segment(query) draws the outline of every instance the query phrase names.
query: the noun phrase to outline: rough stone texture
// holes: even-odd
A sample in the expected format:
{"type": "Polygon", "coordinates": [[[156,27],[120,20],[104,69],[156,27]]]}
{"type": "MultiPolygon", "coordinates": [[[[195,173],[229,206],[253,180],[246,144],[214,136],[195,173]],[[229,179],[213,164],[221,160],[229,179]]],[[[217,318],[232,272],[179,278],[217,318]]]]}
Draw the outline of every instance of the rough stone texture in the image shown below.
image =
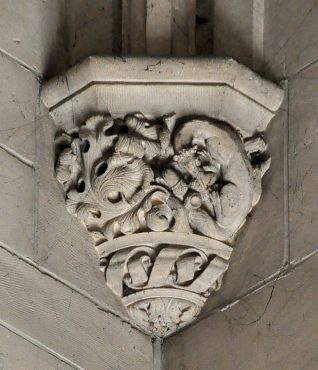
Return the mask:
{"type": "MultiPolygon", "coordinates": [[[[90,240],[66,212],[60,190],[53,180],[53,162],[43,162],[49,168],[41,192],[43,201],[41,214],[36,223],[40,224],[38,237],[43,243],[33,244],[31,226],[33,222],[33,191],[30,176],[33,170],[21,162],[17,155],[33,162],[35,149],[32,125],[28,124],[33,118],[38,73],[43,73],[47,79],[93,51],[135,54],[147,54],[146,37],[146,0],[124,0],[121,14],[119,0],[85,1],[2,0],[0,13],[1,91],[1,120],[0,143],[15,151],[10,155],[1,150],[2,179],[1,210],[8,218],[2,217],[0,241],[28,257],[32,257],[34,248],[36,258],[47,267],[60,274],[84,294],[93,296],[100,303],[116,304],[104,290],[100,274],[96,267],[97,259],[95,251],[81,245],[82,258],[76,254],[78,244],[68,251],[69,240],[64,236],[73,228],[75,240],[84,244],[90,240]],[[19,98],[19,104],[12,101],[11,91],[19,98]],[[94,35],[99,42],[104,32],[105,41],[96,45],[94,35]],[[125,3],[139,2],[130,9],[125,3]],[[98,8],[105,5],[109,14],[98,8]],[[14,183],[9,179],[20,173],[14,183]],[[71,9],[78,4],[82,10],[71,9]],[[48,208],[50,199],[55,200],[48,208]],[[19,234],[22,229],[26,235],[19,234]]],[[[281,156],[283,152],[282,124],[286,122],[283,111],[267,132],[272,160],[271,168],[264,178],[265,191],[253,217],[242,230],[238,248],[232,259],[233,266],[224,282],[224,296],[212,299],[210,308],[233,300],[237,294],[236,287],[241,291],[257,282],[277,268],[282,260],[285,234],[285,247],[290,242],[292,258],[298,258],[316,249],[317,243],[315,206],[316,202],[315,124],[316,120],[316,81],[318,7],[315,0],[245,1],[227,1],[197,0],[195,44],[197,54],[211,55],[218,50],[249,64],[264,77],[280,81],[283,77],[294,76],[289,82],[290,90],[289,134],[290,214],[290,238],[287,229],[282,226],[282,201],[283,168],[281,156]],[[252,231],[253,225],[259,228],[260,237],[252,231]],[[295,76],[302,68],[307,71],[295,76]],[[249,258],[245,251],[252,252],[249,258]],[[224,23],[230,26],[224,30],[224,23]],[[264,222],[265,215],[269,222],[264,222]]],[[[283,302],[276,314],[279,322],[274,332],[261,321],[253,325],[230,327],[225,317],[230,311],[212,316],[195,327],[183,332],[180,343],[178,336],[170,339],[165,348],[170,360],[168,368],[178,369],[187,366],[180,349],[184,345],[184,353],[192,369],[210,369],[215,358],[230,369],[259,369],[264,363],[264,369],[313,370],[317,368],[316,334],[317,326],[316,287],[305,274],[316,276],[315,260],[292,273],[277,290],[266,312],[271,313],[272,303],[281,296],[283,302]],[[224,354],[223,343],[229,344],[231,349],[224,354]],[[262,324],[260,334],[252,329],[262,324]],[[291,302],[284,307],[285,298],[291,302]],[[221,348],[215,354],[212,348],[221,348]]],[[[0,346],[0,368],[16,370],[24,369],[69,368],[21,340],[25,345],[16,337],[11,341],[2,328],[0,346]]],[[[2,297],[1,317],[21,305],[22,289],[30,274],[20,279],[19,290],[12,286],[2,297]]],[[[26,323],[35,323],[29,335],[39,339],[38,331],[33,331],[37,320],[32,314],[25,315],[19,311],[21,325],[19,329],[25,328],[26,323]]],[[[145,361],[145,369],[161,366],[160,344],[157,344],[153,362],[145,361]]],[[[272,291],[270,287],[258,293],[260,309],[261,314],[272,291]]],[[[46,117],[48,133],[37,133],[49,140],[53,138],[52,123],[46,117]]],[[[171,20],[158,17],[154,24],[168,23],[166,30],[171,38],[171,20]]],[[[63,327],[56,330],[56,342],[63,342],[63,327]]],[[[245,310],[240,303],[235,309],[240,320],[245,310]]],[[[152,350],[147,342],[140,351],[149,354],[152,350]]],[[[48,310],[45,322],[47,326],[54,313],[48,310]]],[[[78,345],[76,328],[72,340],[74,348],[78,345]]],[[[52,150],[51,141],[47,142],[47,155],[52,150]]],[[[88,356],[99,357],[94,348],[88,356]]],[[[111,342],[116,329],[106,338],[111,342]]],[[[120,368],[122,362],[114,362],[113,367],[120,368]]],[[[10,272],[17,273],[15,261],[10,272]]],[[[183,23],[188,14],[179,14],[183,23]]],[[[125,338],[130,329],[119,333],[125,338]]],[[[289,223],[285,208],[285,227],[289,223]]],[[[51,320],[51,327],[56,329],[56,321],[51,320]]],[[[104,346],[100,345],[100,350],[103,356],[104,346]]],[[[34,290],[29,299],[36,297],[34,290]]],[[[70,313],[69,322],[75,317],[70,313]]]]}
{"type": "Polygon", "coordinates": [[[77,368],[83,369],[102,370],[115,368],[126,369],[145,370],[151,368],[152,360],[152,345],[148,337],[113,315],[104,311],[80,293],[61,283],[35,265],[10,253],[4,249],[0,248],[1,283],[0,288],[0,294],[2,298],[0,302],[0,326],[1,321],[19,330],[25,335],[30,337],[64,357],[77,368]]]}
{"type": "Polygon", "coordinates": [[[3,52],[11,55],[16,59],[27,66],[35,72],[41,74],[53,74],[60,70],[63,65],[65,60],[63,56],[64,50],[64,0],[47,1],[37,0],[22,0],[14,3],[10,0],[2,0],[1,5],[0,28],[1,35],[0,48],[3,52]]]}
{"type": "Polygon", "coordinates": [[[318,92],[317,87],[318,67],[314,66],[291,79],[289,83],[289,136],[290,140],[289,157],[290,189],[289,187],[290,210],[290,237],[291,257],[292,259],[304,256],[318,247],[318,232],[317,227],[318,217],[318,213],[316,205],[317,201],[317,197],[318,177],[317,179],[318,167],[317,159],[318,151],[318,111],[317,106],[318,92]]]}
{"type": "Polygon", "coordinates": [[[279,79],[293,75],[313,62],[317,60],[318,56],[317,28],[318,14],[317,2],[314,0],[305,0],[301,1],[295,0],[284,0],[280,1],[264,1],[264,55],[263,57],[264,71],[268,77],[279,79]]]}
{"type": "Polygon", "coordinates": [[[195,25],[195,51],[196,55],[213,55],[213,40],[214,26],[213,22],[214,12],[214,2],[209,0],[200,0],[196,2],[195,25]]]}
{"type": "Polygon", "coordinates": [[[147,4],[146,27],[146,39],[147,51],[148,55],[157,56],[166,56],[171,54],[171,30],[172,24],[171,20],[172,8],[172,0],[163,0],[159,2],[152,0],[147,0],[147,4]],[[158,22],[158,18],[160,18],[160,22],[158,22]]]}
{"type": "Polygon", "coordinates": [[[196,0],[189,0],[185,2],[184,0],[172,0],[172,40],[171,51],[172,55],[179,56],[184,56],[195,55],[195,28],[196,6],[196,0]]]}
{"type": "Polygon", "coordinates": [[[223,312],[215,313],[208,318],[198,323],[191,328],[167,340],[164,346],[165,362],[165,370],[199,370],[203,369],[242,370],[252,369],[265,370],[315,370],[318,366],[318,351],[317,347],[318,333],[318,322],[317,318],[318,302],[318,290],[317,286],[318,272],[317,267],[318,257],[316,256],[297,269],[290,275],[280,280],[274,281],[267,287],[249,297],[242,300],[233,307],[223,312]]]}
{"type": "Polygon", "coordinates": [[[6,328],[1,326],[0,329],[0,370],[15,370],[19,369],[28,370],[44,369],[51,370],[74,370],[76,368],[66,363],[47,352],[47,349],[40,349],[37,345],[30,343],[30,341],[23,338],[6,328]]]}
{"type": "Polygon", "coordinates": [[[243,64],[250,66],[252,65],[252,39],[253,35],[252,28],[252,24],[253,0],[235,0],[235,6],[232,0],[214,0],[214,25],[213,54],[217,57],[231,57],[243,64]]]}
{"type": "Polygon", "coordinates": [[[84,0],[67,0],[65,3],[65,11],[66,15],[65,24],[67,36],[66,38],[69,64],[73,65],[79,62],[83,59],[91,55],[110,54],[112,51],[112,22],[113,2],[110,0],[96,0],[92,1],[84,0]]]}
{"type": "Polygon", "coordinates": [[[146,28],[147,0],[124,0],[122,4],[122,53],[125,55],[146,55],[146,28]]]}
{"type": "Polygon", "coordinates": [[[34,169],[27,166],[19,161],[0,147],[0,159],[1,167],[0,186],[1,190],[0,205],[1,212],[0,225],[0,244],[4,243],[12,248],[16,249],[20,252],[29,257],[33,257],[34,253],[34,192],[34,186],[35,176],[34,169]]]}
{"type": "Polygon", "coordinates": [[[35,136],[36,112],[39,101],[39,84],[32,73],[26,70],[3,55],[0,58],[0,68],[1,72],[0,79],[0,99],[1,103],[0,108],[0,143],[20,154],[30,161],[34,161],[35,157],[35,136]]]}

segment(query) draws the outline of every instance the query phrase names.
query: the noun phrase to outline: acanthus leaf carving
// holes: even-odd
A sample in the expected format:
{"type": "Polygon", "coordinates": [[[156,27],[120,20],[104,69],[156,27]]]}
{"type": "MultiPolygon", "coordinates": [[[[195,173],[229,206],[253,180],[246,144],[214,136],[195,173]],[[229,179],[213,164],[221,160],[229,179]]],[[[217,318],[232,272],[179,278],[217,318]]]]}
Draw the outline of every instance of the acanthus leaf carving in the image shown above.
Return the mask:
{"type": "Polygon", "coordinates": [[[82,126],[71,140],[71,144],[61,152],[56,168],[57,178],[62,184],[67,194],[67,205],[70,211],[82,219],[88,228],[99,232],[108,240],[119,236],[144,230],[159,231],[189,231],[228,242],[243,223],[246,216],[259,197],[260,180],[268,166],[268,161],[254,165],[252,159],[257,147],[257,156],[262,156],[265,148],[262,138],[253,139],[256,143],[252,144],[246,140],[247,152],[238,135],[227,125],[213,120],[193,120],[183,123],[173,136],[163,118],[161,125],[147,121],[145,117],[139,113],[134,115],[129,115],[123,120],[117,119],[113,121],[107,116],[92,117],[82,126]]]}
{"type": "Polygon", "coordinates": [[[261,179],[270,163],[265,142],[260,135],[244,139],[229,124],[210,118],[199,118],[177,121],[173,112],[154,120],[149,119],[141,113],[133,113],[122,118],[105,115],[92,116],[79,128],[63,134],[60,138],[61,151],[56,166],[56,177],[63,187],[66,195],[66,204],[68,211],[79,218],[93,237],[100,256],[107,283],[114,293],[121,297],[129,313],[144,330],[156,336],[165,336],[194,319],[199,313],[206,299],[212,291],[220,289],[222,278],[227,268],[232,248],[230,246],[237,232],[244,223],[247,215],[259,200],[261,192],[261,179]],[[132,236],[137,238],[134,243],[132,236]]]}

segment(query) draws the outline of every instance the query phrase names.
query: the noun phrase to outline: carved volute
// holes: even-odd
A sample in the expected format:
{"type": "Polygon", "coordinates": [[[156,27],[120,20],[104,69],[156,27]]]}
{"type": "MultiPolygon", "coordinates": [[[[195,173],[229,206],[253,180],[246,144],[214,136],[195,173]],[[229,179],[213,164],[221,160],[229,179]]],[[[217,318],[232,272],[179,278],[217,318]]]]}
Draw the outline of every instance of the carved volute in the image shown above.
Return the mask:
{"type": "MultiPolygon", "coordinates": [[[[242,96],[235,97],[240,88],[239,82],[227,83],[228,75],[223,71],[224,86],[223,100],[213,102],[210,114],[199,112],[195,109],[189,114],[180,114],[180,105],[173,111],[162,106],[162,115],[151,114],[151,100],[147,101],[146,91],[139,89],[140,99],[131,97],[127,87],[127,99],[132,99],[131,107],[121,114],[109,109],[96,108],[97,114],[87,114],[85,120],[77,117],[73,126],[62,119],[63,133],[57,138],[58,154],[55,176],[62,186],[65,196],[67,210],[81,221],[93,238],[107,284],[116,295],[120,297],[132,319],[149,334],[160,337],[168,335],[197,317],[208,296],[221,288],[222,278],[228,267],[235,237],[250,212],[261,197],[261,179],[270,166],[270,157],[262,134],[282,99],[282,95],[276,87],[264,81],[268,94],[276,95],[275,102],[267,101],[258,89],[261,79],[253,74],[256,84],[249,86],[249,95],[255,87],[255,96],[239,108],[234,122],[228,122],[221,106],[227,95],[235,102],[242,96]],[[263,117],[247,117],[249,107],[252,115],[257,99],[263,117]],[[226,88],[226,84],[236,93],[232,96],[226,88]],[[139,99],[144,100],[139,109],[135,108],[139,99]]],[[[52,85],[48,85],[43,97],[55,119],[61,117],[67,104],[67,99],[71,101],[77,93],[70,92],[66,100],[59,90],[61,104],[52,97],[52,85]]],[[[229,70],[239,80],[239,73],[251,73],[245,69],[235,71],[229,70]]],[[[189,78],[190,68],[180,78],[179,83],[189,78]]],[[[106,83],[104,92],[98,98],[108,100],[106,83]]],[[[218,89],[220,84],[211,81],[211,88],[218,89]]],[[[78,95],[84,91],[78,87],[78,95]]],[[[119,93],[115,98],[122,98],[119,93]]],[[[190,113],[181,107],[185,113],[190,113]]]]}

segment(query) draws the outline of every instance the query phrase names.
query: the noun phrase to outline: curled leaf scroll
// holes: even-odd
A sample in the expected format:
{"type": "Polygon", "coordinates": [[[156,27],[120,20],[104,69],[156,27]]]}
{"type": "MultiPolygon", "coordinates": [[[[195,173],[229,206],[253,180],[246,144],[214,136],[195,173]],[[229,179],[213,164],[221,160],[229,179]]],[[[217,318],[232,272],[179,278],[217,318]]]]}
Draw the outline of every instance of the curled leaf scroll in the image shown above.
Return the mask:
{"type": "Polygon", "coordinates": [[[63,185],[66,195],[66,202],[69,212],[81,219],[93,236],[97,244],[125,235],[147,231],[160,231],[193,233],[220,240],[230,242],[259,198],[261,177],[270,164],[266,156],[266,145],[261,137],[253,138],[243,141],[238,134],[228,124],[211,119],[194,119],[179,123],[173,114],[169,114],[158,120],[150,120],[140,113],[127,115],[124,119],[114,119],[106,115],[93,116],[75,131],[63,134],[59,141],[64,148],[59,156],[56,168],[57,179],[63,185]],[[255,165],[252,160],[253,153],[263,154],[264,162],[255,165]]]}

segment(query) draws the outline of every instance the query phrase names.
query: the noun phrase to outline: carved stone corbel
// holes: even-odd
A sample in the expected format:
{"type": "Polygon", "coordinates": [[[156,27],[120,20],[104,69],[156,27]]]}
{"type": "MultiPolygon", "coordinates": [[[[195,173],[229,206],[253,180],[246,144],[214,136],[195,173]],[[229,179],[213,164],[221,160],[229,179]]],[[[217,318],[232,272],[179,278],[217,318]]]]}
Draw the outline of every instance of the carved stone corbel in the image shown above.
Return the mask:
{"type": "Polygon", "coordinates": [[[47,84],[43,89],[42,98],[56,122],[65,131],[58,139],[60,151],[56,167],[56,176],[65,193],[67,210],[82,221],[94,240],[107,284],[115,294],[119,296],[133,320],[148,333],[163,338],[197,317],[208,296],[221,287],[223,275],[227,269],[235,237],[252,208],[256,205],[261,195],[261,178],[270,166],[270,158],[262,134],[281,103],[283,95],[281,90],[232,60],[164,60],[100,58],[92,58],[47,84]]]}

